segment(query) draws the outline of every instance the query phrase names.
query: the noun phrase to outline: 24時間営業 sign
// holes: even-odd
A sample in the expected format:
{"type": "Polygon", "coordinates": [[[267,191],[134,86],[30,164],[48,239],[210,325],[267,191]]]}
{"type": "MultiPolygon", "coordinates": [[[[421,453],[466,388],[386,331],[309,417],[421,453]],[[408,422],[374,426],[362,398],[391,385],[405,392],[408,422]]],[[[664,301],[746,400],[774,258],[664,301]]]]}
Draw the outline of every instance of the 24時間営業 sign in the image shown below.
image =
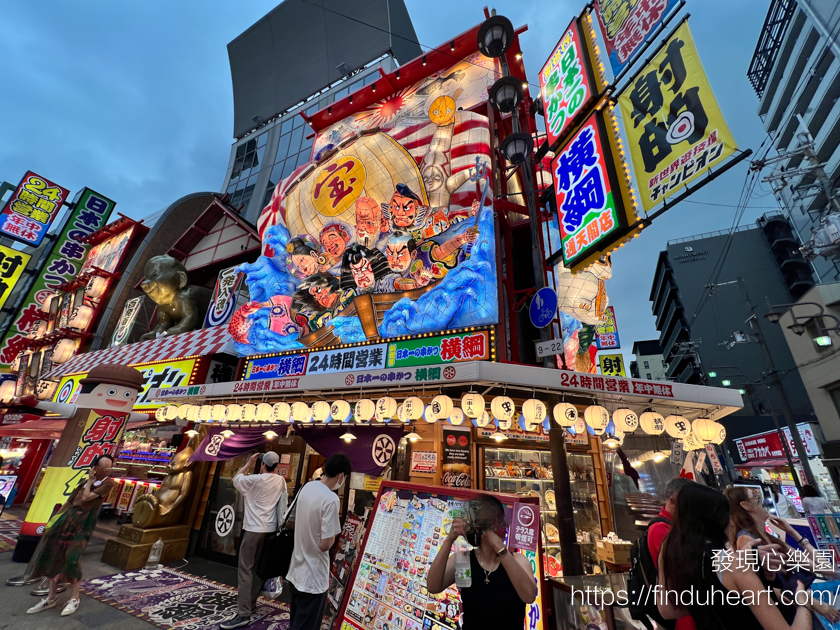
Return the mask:
{"type": "Polygon", "coordinates": [[[39,246],[49,228],[69,194],[68,190],[28,170],[0,214],[0,232],[18,241],[34,247],[39,246]]]}

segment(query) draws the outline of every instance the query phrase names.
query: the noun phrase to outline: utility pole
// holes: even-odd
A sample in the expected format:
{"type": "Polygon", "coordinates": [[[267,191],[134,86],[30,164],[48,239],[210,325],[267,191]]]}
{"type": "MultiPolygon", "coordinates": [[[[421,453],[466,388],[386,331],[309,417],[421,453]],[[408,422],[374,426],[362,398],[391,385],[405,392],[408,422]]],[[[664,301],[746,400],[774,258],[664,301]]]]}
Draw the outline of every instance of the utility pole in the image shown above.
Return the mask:
{"type": "MultiPolygon", "coordinates": [[[[772,357],[760,326],[759,318],[755,312],[755,307],[751,301],[743,280],[739,275],[738,282],[748,308],[751,314],[749,321],[762,352],[767,372],[766,381],[768,390],[775,391],[796,449],[797,454],[808,484],[816,487],[815,479],[813,475],[805,448],[792,416],[792,412],[772,357]]],[[[794,467],[792,469],[797,486],[800,487],[794,467]]],[[[779,426],[775,414],[771,414],[778,430],[779,426]]],[[[784,434],[782,436],[783,446],[785,443],[784,434]]]]}

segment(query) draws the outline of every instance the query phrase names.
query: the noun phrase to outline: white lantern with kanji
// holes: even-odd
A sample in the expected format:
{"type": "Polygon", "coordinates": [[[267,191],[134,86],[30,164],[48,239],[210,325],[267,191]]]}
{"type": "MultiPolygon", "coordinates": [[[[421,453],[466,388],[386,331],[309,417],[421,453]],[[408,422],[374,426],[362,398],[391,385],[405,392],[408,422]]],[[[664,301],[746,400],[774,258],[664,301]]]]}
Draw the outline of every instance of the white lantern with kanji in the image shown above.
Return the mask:
{"type": "Polygon", "coordinates": [[[433,405],[429,404],[426,408],[423,415],[424,420],[429,423],[436,423],[440,418],[433,413],[433,405]]]}
{"type": "Polygon", "coordinates": [[[726,437],[726,430],[724,426],[720,423],[715,421],[714,423],[716,431],[716,434],[712,441],[713,444],[719,445],[723,443],[726,437]]]}
{"type": "Polygon", "coordinates": [[[272,420],[275,422],[289,422],[291,415],[291,408],[289,404],[284,402],[274,403],[272,407],[272,420]]]}
{"type": "Polygon", "coordinates": [[[578,418],[578,413],[576,407],[570,403],[562,402],[555,405],[553,409],[553,414],[555,422],[562,427],[572,427],[578,418]]]}
{"type": "Polygon", "coordinates": [[[94,299],[98,298],[106,291],[108,284],[108,280],[102,276],[92,275],[88,282],[84,292],[87,297],[94,299]]]}
{"type": "Polygon", "coordinates": [[[186,412],[186,420],[191,422],[195,422],[199,421],[200,417],[200,412],[201,406],[195,405],[190,405],[190,409],[186,412]]]}
{"type": "Polygon", "coordinates": [[[403,403],[403,414],[407,420],[405,421],[411,421],[419,419],[423,414],[425,406],[422,399],[416,396],[407,398],[403,403]]]}
{"type": "Polygon", "coordinates": [[[354,414],[356,422],[362,424],[368,424],[373,417],[376,409],[375,403],[369,399],[362,399],[356,402],[355,407],[354,414]]]}
{"type": "Polygon", "coordinates": [[[665,418],[665,430],[668,435],[673,438],[684,438],[691,430],[691,423],[684,417],[680,415],[670,415],[665,418]]]}
{"type": "Polygon", "coordinates": [[[457,426],[463,425],[465,417],[463,411],[459,408],[453,408],[453,409],[447,421],[452,425],[457,426]]]}
{"type": "Polygon", "coordinates": [[[470,418],[477,418],[485,411],[485,402],[483,397],[479,394],[471,392],[463,396],[461,400],[461,408],[465,415],[470,418]]]}
{"type": "Polygon", "coordinates": [[[332,419],[341,423],[345,423],[349,422],[352,416],[352,408],[349,402],[342,399],[334,400],[331,406],[331,411],[332,419]]]}
{"type": "Polygon", "coordinates": [[[261,403],[256,406],[256,414],[255,419],[259,422],[268,422],[272,417],[273,410],[271,405],[267,403],[261,403]]]}
{"type": "Polygon", "coordinates": [[[252,404],[244,404],[242,407],[241,421],[250,422],[254,421],[256,414],[256,405],[252,404]]]}
{"type": "Polygon", "coordinates": [[[587,426],[583,418],[578,418],[573,425],[566,428],[570,433],[574,435],[579,435],[587,432],[587,426]]]}
{"type": "Polygon", "coordinates": [[[496,396],[491,402],[491,411],[493,416],[498,420],[503,420],[510,421],[513,417],[516,411],[514,403],[512,399],[506,396],[496,396]]]}
{"type": "Polygon", "coordinates": [[[394,398],[386,396],[379,398],[376,402],[376,406],[375,417],[378,422],[389,423],[394,417],[398,405],[394,398]]]}
{"type": "Polygon", "coordinates": [[[485,428],[489,426],[492,422],[490,414],[486,411],[483,411],[481,415],[477,418],[473,418],[472,421],[473,425],[479,428],[485,428]]]}
{"type": "Polygon", "coordinates": [[[640,424],[644,432],[650,435],[659,435],[663,433],[665,429],[664,419],[660,414],[651,410],[643,413],[640,418],[640,424]]]}
{"type": "Polygon", "coordinates": [[[306,423],[310,423],[312,419],[312,415],[311,408],[305,402],[296,402],[291,405],[291,418],[293,422],[306,423]]]}
{"type": "Polygon", "coordinates": [[[685,450],[690,451],[694,451],[699,450],[704,448],[703,442],[692,432],[691,432],[683,438],[683,443],[685,450]]]}
{"type": "Polygon", "coordinates": [[[234,421],[239,421],[241,418],[242,410],[242,406],[238,404],[228,404],[222,417],[219,417],[218,408],[224,408],[224,405],[214,405],[213,419],[217,421],[225,420],[229,422],[234,421]]]}
{"type": "Polygon", "coordinates": [[[633,410],[626,408],[619,408],[614,411],[613,418],[616,428],[624,433],[633,432],[639,425],[639,420],[637,415],[633,410]]]}
{"type": "Polygon", "coordinates": [[[525,418],[528,425],[540,425],[546,417],[547,411],[545,404],[540,400],[532,398],[525,401],[522,406],[522,414],[525,418]]]}
{"type": "MultiPolygon", "coordinates": [[[[586,424],[596,430],[603,432],[610,420],[610,415],[607,409],[601,406],[593,405],[586,408],[584,412],[584,419],[586,424]]],[[[599,436],[601,433],[597,433],[599,436]]]]}
{"type": "Polygon", "coordinates": [[[454,407],[453,403],[450,397],[445,395],[439,395],[432,399],[430,406],[433,415],[437,418],[448,418],[454,407]]]}
{"type": "Polygon", "coordinates": [[[212,418],[212,413],[213,405],[201,405],[199,411],[199,420],[203,422],[209,422],[212,418]]]}
{"type": "Polygon", "coordinates": [[[321,400],[312,404],[312,417],[314,422],[323,423],[329,423],[332,418],[331,411],[331,406],[327,401],[321,400]]]}
{"type": "Polygon", "coordinates": [[[77,347],[77,340],[65,338],[60,340],[53,349],[51,360],[55,363],[63,363],[70,359],[75,354],[77,347]]]}

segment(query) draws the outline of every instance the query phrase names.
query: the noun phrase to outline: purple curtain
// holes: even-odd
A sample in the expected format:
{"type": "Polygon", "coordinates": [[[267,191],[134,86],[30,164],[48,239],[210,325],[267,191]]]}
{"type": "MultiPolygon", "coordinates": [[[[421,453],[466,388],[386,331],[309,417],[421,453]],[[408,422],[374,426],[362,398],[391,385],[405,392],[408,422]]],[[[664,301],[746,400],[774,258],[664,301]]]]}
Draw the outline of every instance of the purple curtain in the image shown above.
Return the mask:
{"type": "MultiPolygon", "coordinates": [[[[313,449],[326,458],[341,451],[349,456],[353,471],[378,477],[391,460],[403,433],[403,425],[385,426],[340,425],[333,426],[305,424],[294,424],[295,432],[303,438],[313,449]],[[348,444],[340,438],[349,430],[357,439],[348,444]]],[[[225,439],[221,434],[225,427],[217,426],[212,428],[191,457],[191,461],[219,461],[229,459],[258,450],[269,441],[263,434],[268,428],[257,426],[233,427],[234,435],[225,439]]],[[[288,425],[279,425],[273,429],[279,434],[283,433],[288,425]]]]}

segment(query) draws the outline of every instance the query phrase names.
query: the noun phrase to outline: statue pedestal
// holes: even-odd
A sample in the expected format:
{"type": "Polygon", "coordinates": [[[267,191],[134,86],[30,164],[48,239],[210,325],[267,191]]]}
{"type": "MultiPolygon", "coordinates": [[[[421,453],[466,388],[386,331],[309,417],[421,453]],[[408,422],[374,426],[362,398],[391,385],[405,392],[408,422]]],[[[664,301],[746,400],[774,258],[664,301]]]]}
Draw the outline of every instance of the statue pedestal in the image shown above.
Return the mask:
{"type": "Polygon", "coordinates": [[[153,544],[160,538],[165,542],[160,562],[164,563],[184,559],[187,549],[190,531],[189,526],[185,525],[144,529],[128,524],[121,527],[116,539],[108,540],[103,554],[102,561],[112,566],[125,570],[136,570],[144,567],[146,563],[153,544]]]}

